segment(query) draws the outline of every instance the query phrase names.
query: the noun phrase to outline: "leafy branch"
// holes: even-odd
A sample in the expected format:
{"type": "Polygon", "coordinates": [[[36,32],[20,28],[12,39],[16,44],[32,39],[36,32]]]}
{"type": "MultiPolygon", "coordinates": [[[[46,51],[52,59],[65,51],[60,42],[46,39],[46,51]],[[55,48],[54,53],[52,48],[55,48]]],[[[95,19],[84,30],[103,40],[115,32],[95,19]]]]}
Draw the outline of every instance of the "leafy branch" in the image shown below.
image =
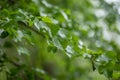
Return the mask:
{"type": "Polygon", "coordinates": [[[29,26],[22,21],[17,21],[18,25],[21,25],[19,26],[27,28],[33,31],[37,34],[41,36],[42,38],[46,38],[45,37],[41,31],[40,33],[37,29],[36,31],[32,26],[29,26]]]}

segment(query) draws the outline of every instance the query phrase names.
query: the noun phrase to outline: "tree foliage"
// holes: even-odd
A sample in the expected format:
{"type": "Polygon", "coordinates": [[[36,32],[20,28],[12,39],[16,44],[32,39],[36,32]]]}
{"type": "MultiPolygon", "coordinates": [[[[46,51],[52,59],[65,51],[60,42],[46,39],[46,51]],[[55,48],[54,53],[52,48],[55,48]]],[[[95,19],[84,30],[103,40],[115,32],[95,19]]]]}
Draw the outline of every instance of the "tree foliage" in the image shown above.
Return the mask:
{"type": "Polygon", "coordinates": [[[96,80],[106,80],[106,78],[110,80],[119,80],[120,78],[120,40],[119,42],[120,36],[120,29],[119,25],[120,17],[120,1],[118,0],[115,1],[113,0],[59,0],[1,0],[0,3],[0,80],[55,80],[96,80]],[[94,74],[98,77],[93,76],[94,74]]]}

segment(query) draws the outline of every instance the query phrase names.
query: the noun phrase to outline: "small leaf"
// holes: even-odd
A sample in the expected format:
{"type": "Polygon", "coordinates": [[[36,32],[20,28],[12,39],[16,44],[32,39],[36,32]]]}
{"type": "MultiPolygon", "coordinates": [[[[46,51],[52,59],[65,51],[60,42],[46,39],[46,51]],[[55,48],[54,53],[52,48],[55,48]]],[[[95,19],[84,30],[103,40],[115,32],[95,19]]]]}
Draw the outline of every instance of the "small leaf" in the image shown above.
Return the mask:
{"type": "Polygon", "coordinates": [[[17,50],[19,54],[19,55],[24,54],[29,55],[29,52],[26,48],[22,47],[18,47],[17,50]]]}
{"type": "Polygon", "coordinates": [[[105,54],[108,58],[113,59],[117,58],[116,57],[116,53],[115,53],[112,51],[107,51],[109,52],[105,52],[107,53],[105,54]]]}
{"type": "Polygon", "coordinates": [[[38,19],[36,18],[35,17],[34,24],[35,26],[39,31],[41,27],[41,25],[38,19]]]}
{"type": "Polygon", "coordinates": [[[72,57],[72,55],[74,52],[73,48],[71,47],[73,46],[68,45],[65,50],[66,50],[67,54],[68,57],[72,57]]]}
{"type": "Polygon", "coordinates": [[[59,26],[51,24],[49,26],[51,30],[51,32],[53,36],[57,35],[57,33],[59,30],[60,29],[59,26]]]}
{"type": "Polygon", "coordinates": [[[66,13],[65,12],[61,10],[62,11],[60,11],[65,20],[68,21],[68,17],[66,13]]]}
{"type": "Polygon", "coordinates": [[[47,48],[49,52],[54,52],[54,54],[57,50],[57,47],[56,47],[52,45],[48,46],[47,48]]]}
{"type": "Polygon", "coordinates": [[[52,23],[52,21],[49,17],[45,16],[46,17],[42,17],[42,21],[43,21],[47,23],[52,23]]]}
{"type": "Polygon", "coordinates": [[[55,45],[58,49],[63,50],[63,48],[60,42],[57,37],[54,37],[53,40],[54,47],[55,45]]]}

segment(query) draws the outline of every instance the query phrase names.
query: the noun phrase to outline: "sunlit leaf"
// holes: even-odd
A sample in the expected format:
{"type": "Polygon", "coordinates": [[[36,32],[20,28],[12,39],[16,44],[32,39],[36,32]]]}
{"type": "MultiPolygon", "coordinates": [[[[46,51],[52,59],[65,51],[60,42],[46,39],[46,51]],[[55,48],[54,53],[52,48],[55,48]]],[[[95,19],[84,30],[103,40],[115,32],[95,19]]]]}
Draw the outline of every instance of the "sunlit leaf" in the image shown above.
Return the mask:
{"type": "Polygon", "coordinates": [[[52,23],[52,21],[49,17],[45,16],[46,17],[42,17],[42,21],[43,21],[47,23],[52,23]]]}
{"type": "Polygon", "coordinates": [[[26,54],[24,55],[29,55],[29,52],[26,48],[22,47],[18,47],[17,50],[19,54],[19,55],[26,54]]]}

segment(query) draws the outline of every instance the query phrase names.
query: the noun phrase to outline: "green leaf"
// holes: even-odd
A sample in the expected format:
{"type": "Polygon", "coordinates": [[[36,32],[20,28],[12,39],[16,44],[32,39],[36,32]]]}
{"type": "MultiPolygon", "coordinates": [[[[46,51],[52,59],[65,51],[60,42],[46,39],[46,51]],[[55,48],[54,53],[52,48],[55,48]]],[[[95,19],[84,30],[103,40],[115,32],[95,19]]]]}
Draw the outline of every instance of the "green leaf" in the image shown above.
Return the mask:
{"type": "Polygon", "coordinates": [[[62,10],[60,11],[65,20],[68,21],[68,17],[66,13],[62,10]]]}
{"type": "Polygon", "coordinates": [[[55,45],[58,49],[63,50],[63,48],[57,37],[53,37],[52,42],[53,40],[54,47],[55,45]]]}
{"type": "Polygon", "coordinates": [[[18,54],[20,55],[24,54],[29,56],[29,52],[26,48],[22,47],[17,47],[18,54]]]}
{"type": "Polygon", "coordinates": [[[109,58],[112,59],[114,59],[115,61],[116,57],[116,53],[115,53],[112,51],[107,51],[105,55],[109,58]]]}
{"type": "Polygon", "coordinates": [[[57,35],[58,32],[60,28],[59,27],[59,26],[53,24],[49,24],[49,28],[51,29],[51,32],[53,36],[57,35]]]}
{"type": "Polygon", "coordinates": [[[65,50],[66,50],[67,53],[66,53],[68,57],[70,57],[71,58],[74,53],[74,51],[72,47],[73,46],[68,45],[65,50]]]}
{"type": "Polygon", "coordinates": [[[41,25],[39,20],[36,18],[34,20],[34,25],[39,31],[40,29],[42,25],[41,25]]]}
{"type": "Polygon", "coordinates": [[[49,53],[50,52],[56,53],[57,49],[57,47],[53,45],[49,45],[47,48],[49,53]]]}
{"type": "Polygon", "coordinates": [[[49,17],[45,16],[43,18],[42,16],[42,21],[43,21],[47,23],[52,23],[52,21],[49,17]]]}

